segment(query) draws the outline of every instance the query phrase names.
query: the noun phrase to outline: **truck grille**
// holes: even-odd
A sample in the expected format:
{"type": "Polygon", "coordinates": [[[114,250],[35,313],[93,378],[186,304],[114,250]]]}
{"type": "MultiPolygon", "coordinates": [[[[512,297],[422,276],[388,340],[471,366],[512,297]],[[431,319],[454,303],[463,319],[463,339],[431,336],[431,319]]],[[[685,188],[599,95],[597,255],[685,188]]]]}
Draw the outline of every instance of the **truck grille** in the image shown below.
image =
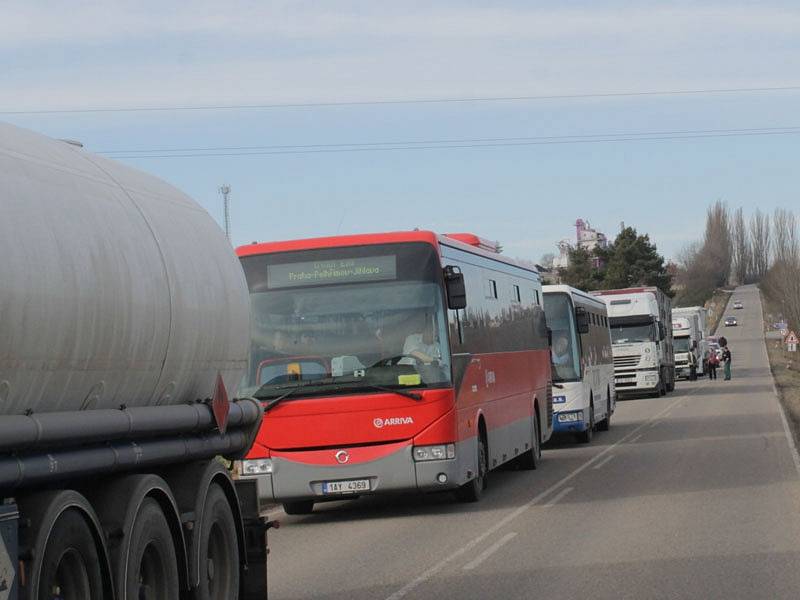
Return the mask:
{"type": "Polygon", "coordinates": [[[614,366],[616,368],[636,367],[641,359],[637,354],[633,356],[619,356],[613,358],[614,366]]]}

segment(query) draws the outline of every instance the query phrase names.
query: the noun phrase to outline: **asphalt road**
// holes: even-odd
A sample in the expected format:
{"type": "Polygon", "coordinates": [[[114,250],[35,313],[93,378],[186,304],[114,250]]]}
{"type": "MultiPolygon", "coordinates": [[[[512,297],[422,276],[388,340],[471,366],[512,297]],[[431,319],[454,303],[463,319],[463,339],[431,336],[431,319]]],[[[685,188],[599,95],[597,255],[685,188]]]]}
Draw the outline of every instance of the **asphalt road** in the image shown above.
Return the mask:
{"type": "Polygon", "coordinates": [[[498,598],[598,599],[645,598],[800,599],[800,465],[789,441],[767,364],[758,291],[746,286],[734,294],[746,307],[726,313],[738,316],[740,327],[723,328],[734,357],[733,380],[679,382],[676,391],[663,398],[620,401],[609,433],[598,433],[591,444],[583,447],[561,439],[544,452],[544,465],[536,472],[508,471],[493,472],[485,499],[474,505],[457,504],[447,495],[368,498],[319,506],[310,517],[281,517],[282,528],[270,534],[270,599],[473,599],[498,598]]]}

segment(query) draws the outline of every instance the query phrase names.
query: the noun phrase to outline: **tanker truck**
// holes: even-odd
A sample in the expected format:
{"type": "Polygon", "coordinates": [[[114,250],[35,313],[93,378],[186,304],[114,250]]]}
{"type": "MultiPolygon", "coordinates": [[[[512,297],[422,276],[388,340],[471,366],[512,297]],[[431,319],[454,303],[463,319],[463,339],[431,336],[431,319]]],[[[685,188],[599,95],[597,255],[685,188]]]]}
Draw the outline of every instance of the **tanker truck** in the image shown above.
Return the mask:
{"type": "Polygon", "coordinates": [[[163,181],[83,150],[79,145],[52,139],[0,123],[0,460],[0,600],[140,600],[266,598],[266,521],[259,516],[256,491],[251,482],[235,479],[226,467],[249,450],[261,422],[263,408],[253,399],[232,399],[247,362],[249,323],[248,291],[242,269],[220,228],[194,201],[163,181]]]}

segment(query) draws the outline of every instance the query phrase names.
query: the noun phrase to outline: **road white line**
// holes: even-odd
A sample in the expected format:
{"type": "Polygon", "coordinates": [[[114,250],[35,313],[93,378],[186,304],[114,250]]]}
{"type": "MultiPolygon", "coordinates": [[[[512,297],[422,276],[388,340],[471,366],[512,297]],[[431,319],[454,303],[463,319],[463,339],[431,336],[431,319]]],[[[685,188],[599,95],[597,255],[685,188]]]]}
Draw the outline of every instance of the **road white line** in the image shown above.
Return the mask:
{"type": "Polygon", "coordinates": [[[553,497],[545,504],[542,506],[545,508],[553,507],[564,497],[569,493],[575,489],[572,487],[566,487],[553,497]]]}
{"type": "Polygon", "coordinates": [[[469,551],[491,535],[524,513],[532,506],[573,479],[582,472],[590,467],[615,448],[626,442],[639,431],[646,427],[653,421],[661,417],[663,413],[675,406],[704,385],[702,385],[681,396],[663,410],[637,427],[614,443],[601,451],[545,490],[511,512],[491,526],[485,531],[471,540],[437,563],[426,570],[395,592],[386,598],[386,600],[399,600],[407,595],[420,585],[433,577],[441,571],[449,564],[469,551]]]}
{"type": "Polygon", "coordinates": [[[477,557],[463,567],[463,570],[472,570],[483,562],[518,534],[515,532],[511,532],[502,537],[502,538],[485,550],[477,557]]]}
{"type": "Polygon", "coordinates": [[[596,470],[601,468],[609,462],[616,456],[614,455],[610,455],[605,458],[605,459],[601,461],[597,464],[592,467],[596,470]]]}
{"type": "Polygon", "coordinates": [[[639,440],[642,436],[642,434],[639,434],[630,440],[631,443],[633,443],[639,440]]]}

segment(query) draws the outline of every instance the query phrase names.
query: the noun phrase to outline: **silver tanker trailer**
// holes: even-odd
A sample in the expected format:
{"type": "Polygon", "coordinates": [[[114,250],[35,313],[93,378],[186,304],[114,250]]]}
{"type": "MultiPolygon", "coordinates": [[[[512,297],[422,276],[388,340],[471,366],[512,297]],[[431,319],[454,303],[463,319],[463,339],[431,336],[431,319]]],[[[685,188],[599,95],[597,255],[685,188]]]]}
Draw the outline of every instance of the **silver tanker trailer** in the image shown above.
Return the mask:
{"type": "Polygon", "coordinates": [[[251,399],[231,400],[246,364],[249,335],[249,300],[244,275],[231,247],[211,217],[186,195],[158,179],[90,153],[77,146],[0,123],[0,600],[97,600],[266,598],[266,523],[258,515],[256,494],[247,482],[233,480],[220,456],[231,460],[242,457],[252,443],[263,415],[260,405],[251,399]]]}

